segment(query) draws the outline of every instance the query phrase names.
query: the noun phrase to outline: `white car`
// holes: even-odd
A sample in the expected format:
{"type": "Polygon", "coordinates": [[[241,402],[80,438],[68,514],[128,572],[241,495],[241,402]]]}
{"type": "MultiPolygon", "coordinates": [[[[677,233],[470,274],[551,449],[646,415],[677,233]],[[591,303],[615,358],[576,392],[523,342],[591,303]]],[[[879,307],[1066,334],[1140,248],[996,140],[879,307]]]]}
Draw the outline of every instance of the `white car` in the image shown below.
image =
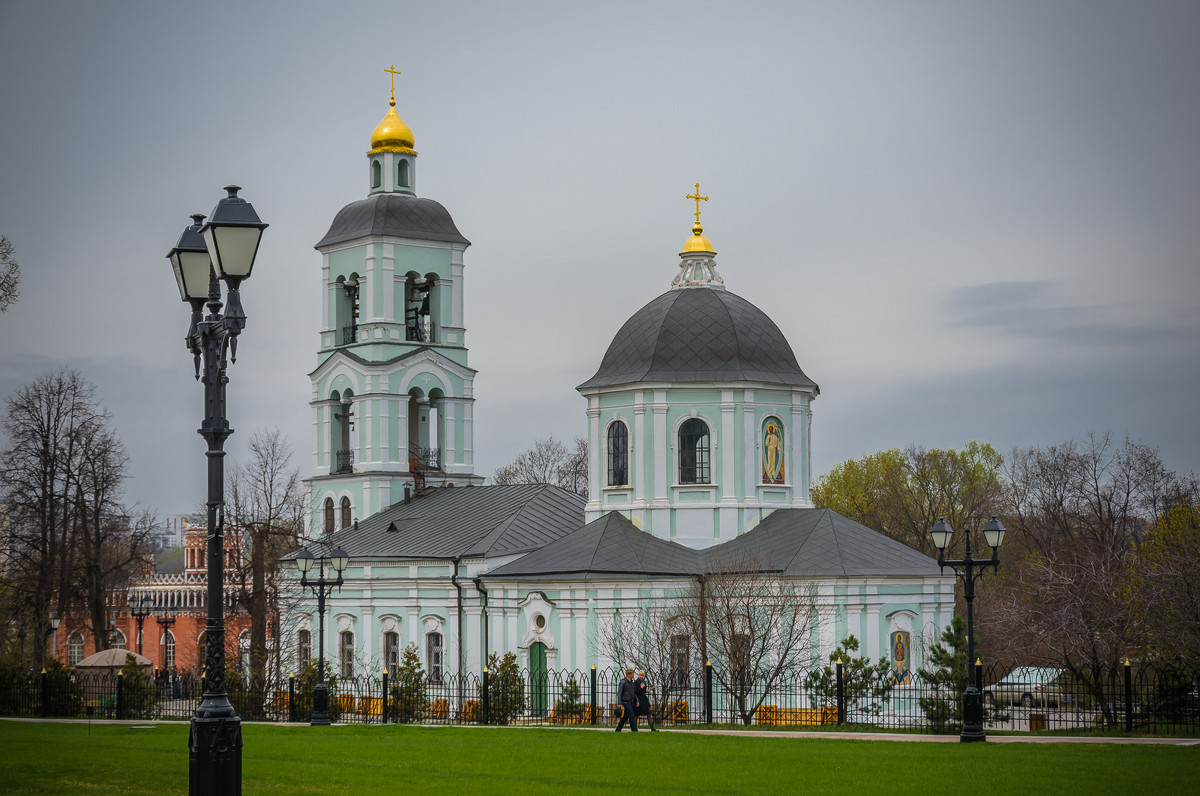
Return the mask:
{"type": "Polygon", "coordinates": [[[1021,705],[1026,707],[1041,706],[1055,706],[1071,704],[1073,700],[1068,688],[1063,683],[1065,670],[1056,668],[1018,667],[997,683],[987,686],[983,690],[985,700],[992,704],[1021,705]]]}

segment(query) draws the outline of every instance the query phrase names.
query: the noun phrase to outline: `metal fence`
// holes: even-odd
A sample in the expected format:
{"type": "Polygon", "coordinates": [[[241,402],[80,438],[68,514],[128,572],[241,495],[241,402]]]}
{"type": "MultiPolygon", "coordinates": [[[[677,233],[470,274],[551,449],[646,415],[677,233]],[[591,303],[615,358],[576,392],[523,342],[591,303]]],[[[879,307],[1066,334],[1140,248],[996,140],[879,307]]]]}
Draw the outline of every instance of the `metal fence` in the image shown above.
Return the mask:
{"type": "MultiPolygon", "coordinates": [[[[808,675],[783,678],[769,684],[733,677],[710,666],[695,672],[677,672],[669,684],[651,684],[651,704],[656,725],[718,724],[805,728],[830,727],[952,733],[960,730],[962,677],[927,682],[914,672],[903,684],[889,677],[870,683],[841,665],[824,678],[808,675]]],[[[622,714],[616,695],[623,674],[616,669],[581,671],[501,671],[438,678],[394,676],[342,678],[328,677],[332,721],[343,723],[389,723],[613,725],[622,714]]],[[[991,731],[1140,730],[1156,734],[1200,734],[1200,668],[1128,665],[1100,672],[1031,668],[977,667],[985,698],[985,727],[991,731]]],[[[139,672],[132,677],[57,669],[39,674],[0,673],[0,715],[15,716],[187,720],[199,705],[204,679],[139,672]]],[[[232,703],[244,721],[305,722],[311,719],[315,677],[253,680],[231,674],[225,683],[232,703]]]]}

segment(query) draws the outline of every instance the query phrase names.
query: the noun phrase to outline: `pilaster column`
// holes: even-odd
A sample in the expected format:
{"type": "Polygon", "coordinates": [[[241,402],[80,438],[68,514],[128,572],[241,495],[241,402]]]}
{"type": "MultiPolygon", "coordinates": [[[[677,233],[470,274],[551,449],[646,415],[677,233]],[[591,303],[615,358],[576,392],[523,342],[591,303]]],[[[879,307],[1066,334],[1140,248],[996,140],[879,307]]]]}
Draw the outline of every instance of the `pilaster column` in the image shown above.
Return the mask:
{"type": "MultiPolygon", "coordinates": [[[[642,447],[645,437],[645,405],[643,401],[643,393],[639,391],[634,394],[633,414],[634,418],[634,427],[630,447],[631,483],[634,487],[633,504],[634,508],[646,506],[647,501],[647,469],[645,465],[642,447]]],[[[651,443],[650,450],[654,449],[651,443]]]]}
{"type": "Polygon", "coordinates": [[[735,444],[734,419],[735,407],[732,390],[722,390],[721,417],[721,433],[718,445],[721,458],[721,502],[737,505],[735,466],[739,447],[735,444]]]}
{"type": "Polygon", "coordinates": [[[654,402],[651,406],[653,419],[655,483],[653,505],[657,507],[666,507],[670,505],[670,485],[672,481],[668,476],[668,455],[670,448],[669,430],[667,426],[667,407],[665,391],[657,390],[654,396],[654,402]]]}

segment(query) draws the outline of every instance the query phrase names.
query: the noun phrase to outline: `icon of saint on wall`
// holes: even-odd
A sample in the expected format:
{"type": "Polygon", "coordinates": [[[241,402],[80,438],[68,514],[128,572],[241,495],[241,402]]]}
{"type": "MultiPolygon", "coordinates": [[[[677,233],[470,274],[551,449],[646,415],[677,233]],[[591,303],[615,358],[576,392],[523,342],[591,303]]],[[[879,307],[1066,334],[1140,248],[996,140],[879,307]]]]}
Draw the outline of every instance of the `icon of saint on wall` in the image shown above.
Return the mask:
{"type": "Polygon", "coordinates": [[[786,482],[785,460],[782,435],[783,431],[782,425],[776,418],[769,418],[766,422],[764,429],[762,448],[763,453],[762,462],[762,477],[763,483],[782,484],[786,482]]]}
{"type": "Polygon", "coordinates": [[[909,683],[911,678],[910,664],[911,646],[911,634],[907,631],[896,631],[891,634],[891,654],[892,674],[898,685],[904,685],[909,683]]]}

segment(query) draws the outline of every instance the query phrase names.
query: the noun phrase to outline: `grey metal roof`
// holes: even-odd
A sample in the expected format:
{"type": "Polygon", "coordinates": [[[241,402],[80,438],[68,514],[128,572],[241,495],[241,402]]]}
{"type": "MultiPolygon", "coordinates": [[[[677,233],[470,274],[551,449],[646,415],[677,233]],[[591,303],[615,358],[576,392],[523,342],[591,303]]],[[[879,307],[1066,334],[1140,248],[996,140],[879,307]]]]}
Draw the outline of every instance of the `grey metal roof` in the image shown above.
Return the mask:
{"type": "Polygon", "coordinates": [[[816,387],[800,368],[793,352],[782,332],[768,316],[748,301],[728,291],[704,287],[691,287],[671,290],[655,299],[634,314],[621,328],[613,339],[596,374],[577,388],[582,389],[640,382],[754,381],[816,387]]]}
{"type": "Polygon", "coordinates": [[[447,210],[438,201],[399,193],[379,193],[347,205],[338,212],[325,236],[316,244],[317,248],[369,236],[385,235],[398,237],[470,244],[459,232],[447,210]]]}
{"type": "Polygon", "coordinates": [[[673,542],[662,540],[638,528],[620,513],[610,512],[568,535],[488,573],[487,577],[534,577],[574,575],[686,576],[700,571],[701,553],[673,542]]]}
{"type": "Polygon", "coordinates": [[[530,484],[525,485],[442,488],[393,506],[359,522],[357,528],[344,529],[326,537],[322,549],[341,547],[353,558],[458,558],[515,554],[538,549],[583,525],[585,498],[552,485],[530,484]]]}
{"type": "Polygon", "coordinates": [[[934,575],[940,573],[936,560],[898,541],[829,509],[781,509],[772,513],[752,530],[728,542],[705,551],[705,563],[709,566],[746,566],[797,576],[934,575]]]}

